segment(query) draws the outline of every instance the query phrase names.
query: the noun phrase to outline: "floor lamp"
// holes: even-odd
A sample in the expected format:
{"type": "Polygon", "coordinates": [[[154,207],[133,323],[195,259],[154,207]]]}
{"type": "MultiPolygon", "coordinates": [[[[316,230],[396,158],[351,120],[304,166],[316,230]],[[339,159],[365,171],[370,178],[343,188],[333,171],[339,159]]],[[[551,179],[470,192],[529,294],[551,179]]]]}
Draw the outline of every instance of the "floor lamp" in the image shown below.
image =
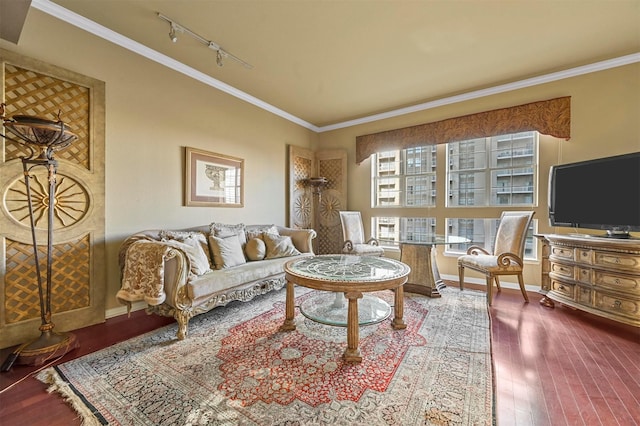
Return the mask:
{"type": "Polygon", "coordinates": [[[53,157],[55,152],[67,147],[77,139],[76,135],[69,130],[58,114],[58,120],[54,121],[32,116],[16,115],[10,118],[4,118],[4,104],[0,104],[0,113],[5,129],[18,139],[2,135],[5,139],[24,144],[28,147],[30,154],[21,158],[24,175],[36,273],[40,305],[41,324],[39,337],[21,345],[11,353],[0,367],[0,371],[8,371],[14,363],[25,365],[42,365],[48,360],[63,355],[80,345],[73,333],[59,333],[53,331],[54,325],[52,321],[51,302],[52,280],[54,214],[56,198],[56,175],[58,163],[53,157]],[[45,167],[48,171],[47,230],[46,263],[46,280],[43,279],[38,249],[30,183],[30,172],[36,167],[45,167]]]}

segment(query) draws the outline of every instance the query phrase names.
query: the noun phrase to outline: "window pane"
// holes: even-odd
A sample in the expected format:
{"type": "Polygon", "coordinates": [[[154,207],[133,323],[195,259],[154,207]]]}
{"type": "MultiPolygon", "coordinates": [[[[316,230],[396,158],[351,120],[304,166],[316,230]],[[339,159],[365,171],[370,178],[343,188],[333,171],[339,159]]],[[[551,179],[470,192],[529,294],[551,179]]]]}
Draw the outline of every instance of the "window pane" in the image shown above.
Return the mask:
{"type": "Polygon", "coordinates": [[[374,183],[376,190],[376,205],[381,206],[396,206],[400,205],[400,179],[396,177],[392,178],[382,178],[374,179],[374,183]]]}
{"type": "Polygon", "coordinates": [[[538,132],[523,132],[518,133],[451,143],[447,144],[449,166],[447,171],[449,187],[447,206],[496,206],[513,205],[532,206],[536,204],[537,160],[538,132]]]}
{"type": "Polygon", "coordinates": [[[435,234],[435,218],[410,218],[388,217],[373,217],[373,223],[374,235],[382,246],[393,247],[399,246],[399,241],[409,241],[422,242],[427,241],[427,238],[435,234]]]}
{"type": "Polygon", "coordinates": [[[436,194],[435,185],[435,176],[421,175],[419,176],[408,176],[405,178],[406,196],[406,206],[430,206],[435,205],[435,198],[436,194]]]}
{"type": "Polygon", "coordinates": [[[484,138],[476,139],[448,144],[449,160],[449,170],[454,171],[462,170],[485,169],[486,167],[486,142],[484,138]]]}
{"type": "Polygon", "coordinates": [[[420,147],[377,153],[375,157],[373,176],[374,197],[372,205],[376,207],[419,207],[436,205],[436,145],[420,147]]]}
{"type": "Polygon", "coordinates": [[[486,205],[486,172],[480,171],[478,172],[451,172],[449,175],[449,191],[448,206],[461,206],[486,205]]]}

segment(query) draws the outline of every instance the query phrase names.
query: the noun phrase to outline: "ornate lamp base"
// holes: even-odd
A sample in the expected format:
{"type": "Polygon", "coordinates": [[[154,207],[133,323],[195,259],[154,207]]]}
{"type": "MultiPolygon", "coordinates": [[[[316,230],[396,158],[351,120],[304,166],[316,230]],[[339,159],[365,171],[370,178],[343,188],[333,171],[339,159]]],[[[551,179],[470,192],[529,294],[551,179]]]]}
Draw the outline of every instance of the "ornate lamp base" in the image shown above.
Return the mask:
{"type": "Polygon", "coordinates": [[[35,340],[19,347],[16,351],[10,354],[2,365],[1,371],[8,371],[13,364],[39,366],[48,361],[64,355],[74,349],[80,347],[79,342],[74,334],[70,333],[57,333],[50,330],[48,331],[43,331],[40,336],[35,340]]]}

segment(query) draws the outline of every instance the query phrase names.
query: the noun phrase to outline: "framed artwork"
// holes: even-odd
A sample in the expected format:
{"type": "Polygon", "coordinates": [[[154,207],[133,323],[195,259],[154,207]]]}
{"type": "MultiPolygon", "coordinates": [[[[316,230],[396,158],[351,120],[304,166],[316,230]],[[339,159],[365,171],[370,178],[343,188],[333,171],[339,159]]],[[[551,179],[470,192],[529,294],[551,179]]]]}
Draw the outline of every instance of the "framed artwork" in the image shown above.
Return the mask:
{"type": "Polygon", "coordinates": [[[185,147],[185,206],[220,207],[243,207],[243,181],[244,163],[243,159],[197,149],[185,147]]]}

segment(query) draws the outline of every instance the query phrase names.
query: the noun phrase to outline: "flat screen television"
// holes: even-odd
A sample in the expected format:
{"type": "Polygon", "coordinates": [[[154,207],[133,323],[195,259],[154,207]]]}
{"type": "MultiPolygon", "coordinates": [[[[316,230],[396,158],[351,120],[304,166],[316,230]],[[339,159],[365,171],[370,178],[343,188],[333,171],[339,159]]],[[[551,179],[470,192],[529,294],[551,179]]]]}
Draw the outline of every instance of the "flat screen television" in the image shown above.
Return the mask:
{"type": "Polygon", "coordinates": [[[607,234],[599,235],[605,237],[630,238],[629,232],[640,232],[640,152],[554,166],[550,169],[549,190],[549,217],[551,226],[573,227],[605,230],[607,234]]]}

